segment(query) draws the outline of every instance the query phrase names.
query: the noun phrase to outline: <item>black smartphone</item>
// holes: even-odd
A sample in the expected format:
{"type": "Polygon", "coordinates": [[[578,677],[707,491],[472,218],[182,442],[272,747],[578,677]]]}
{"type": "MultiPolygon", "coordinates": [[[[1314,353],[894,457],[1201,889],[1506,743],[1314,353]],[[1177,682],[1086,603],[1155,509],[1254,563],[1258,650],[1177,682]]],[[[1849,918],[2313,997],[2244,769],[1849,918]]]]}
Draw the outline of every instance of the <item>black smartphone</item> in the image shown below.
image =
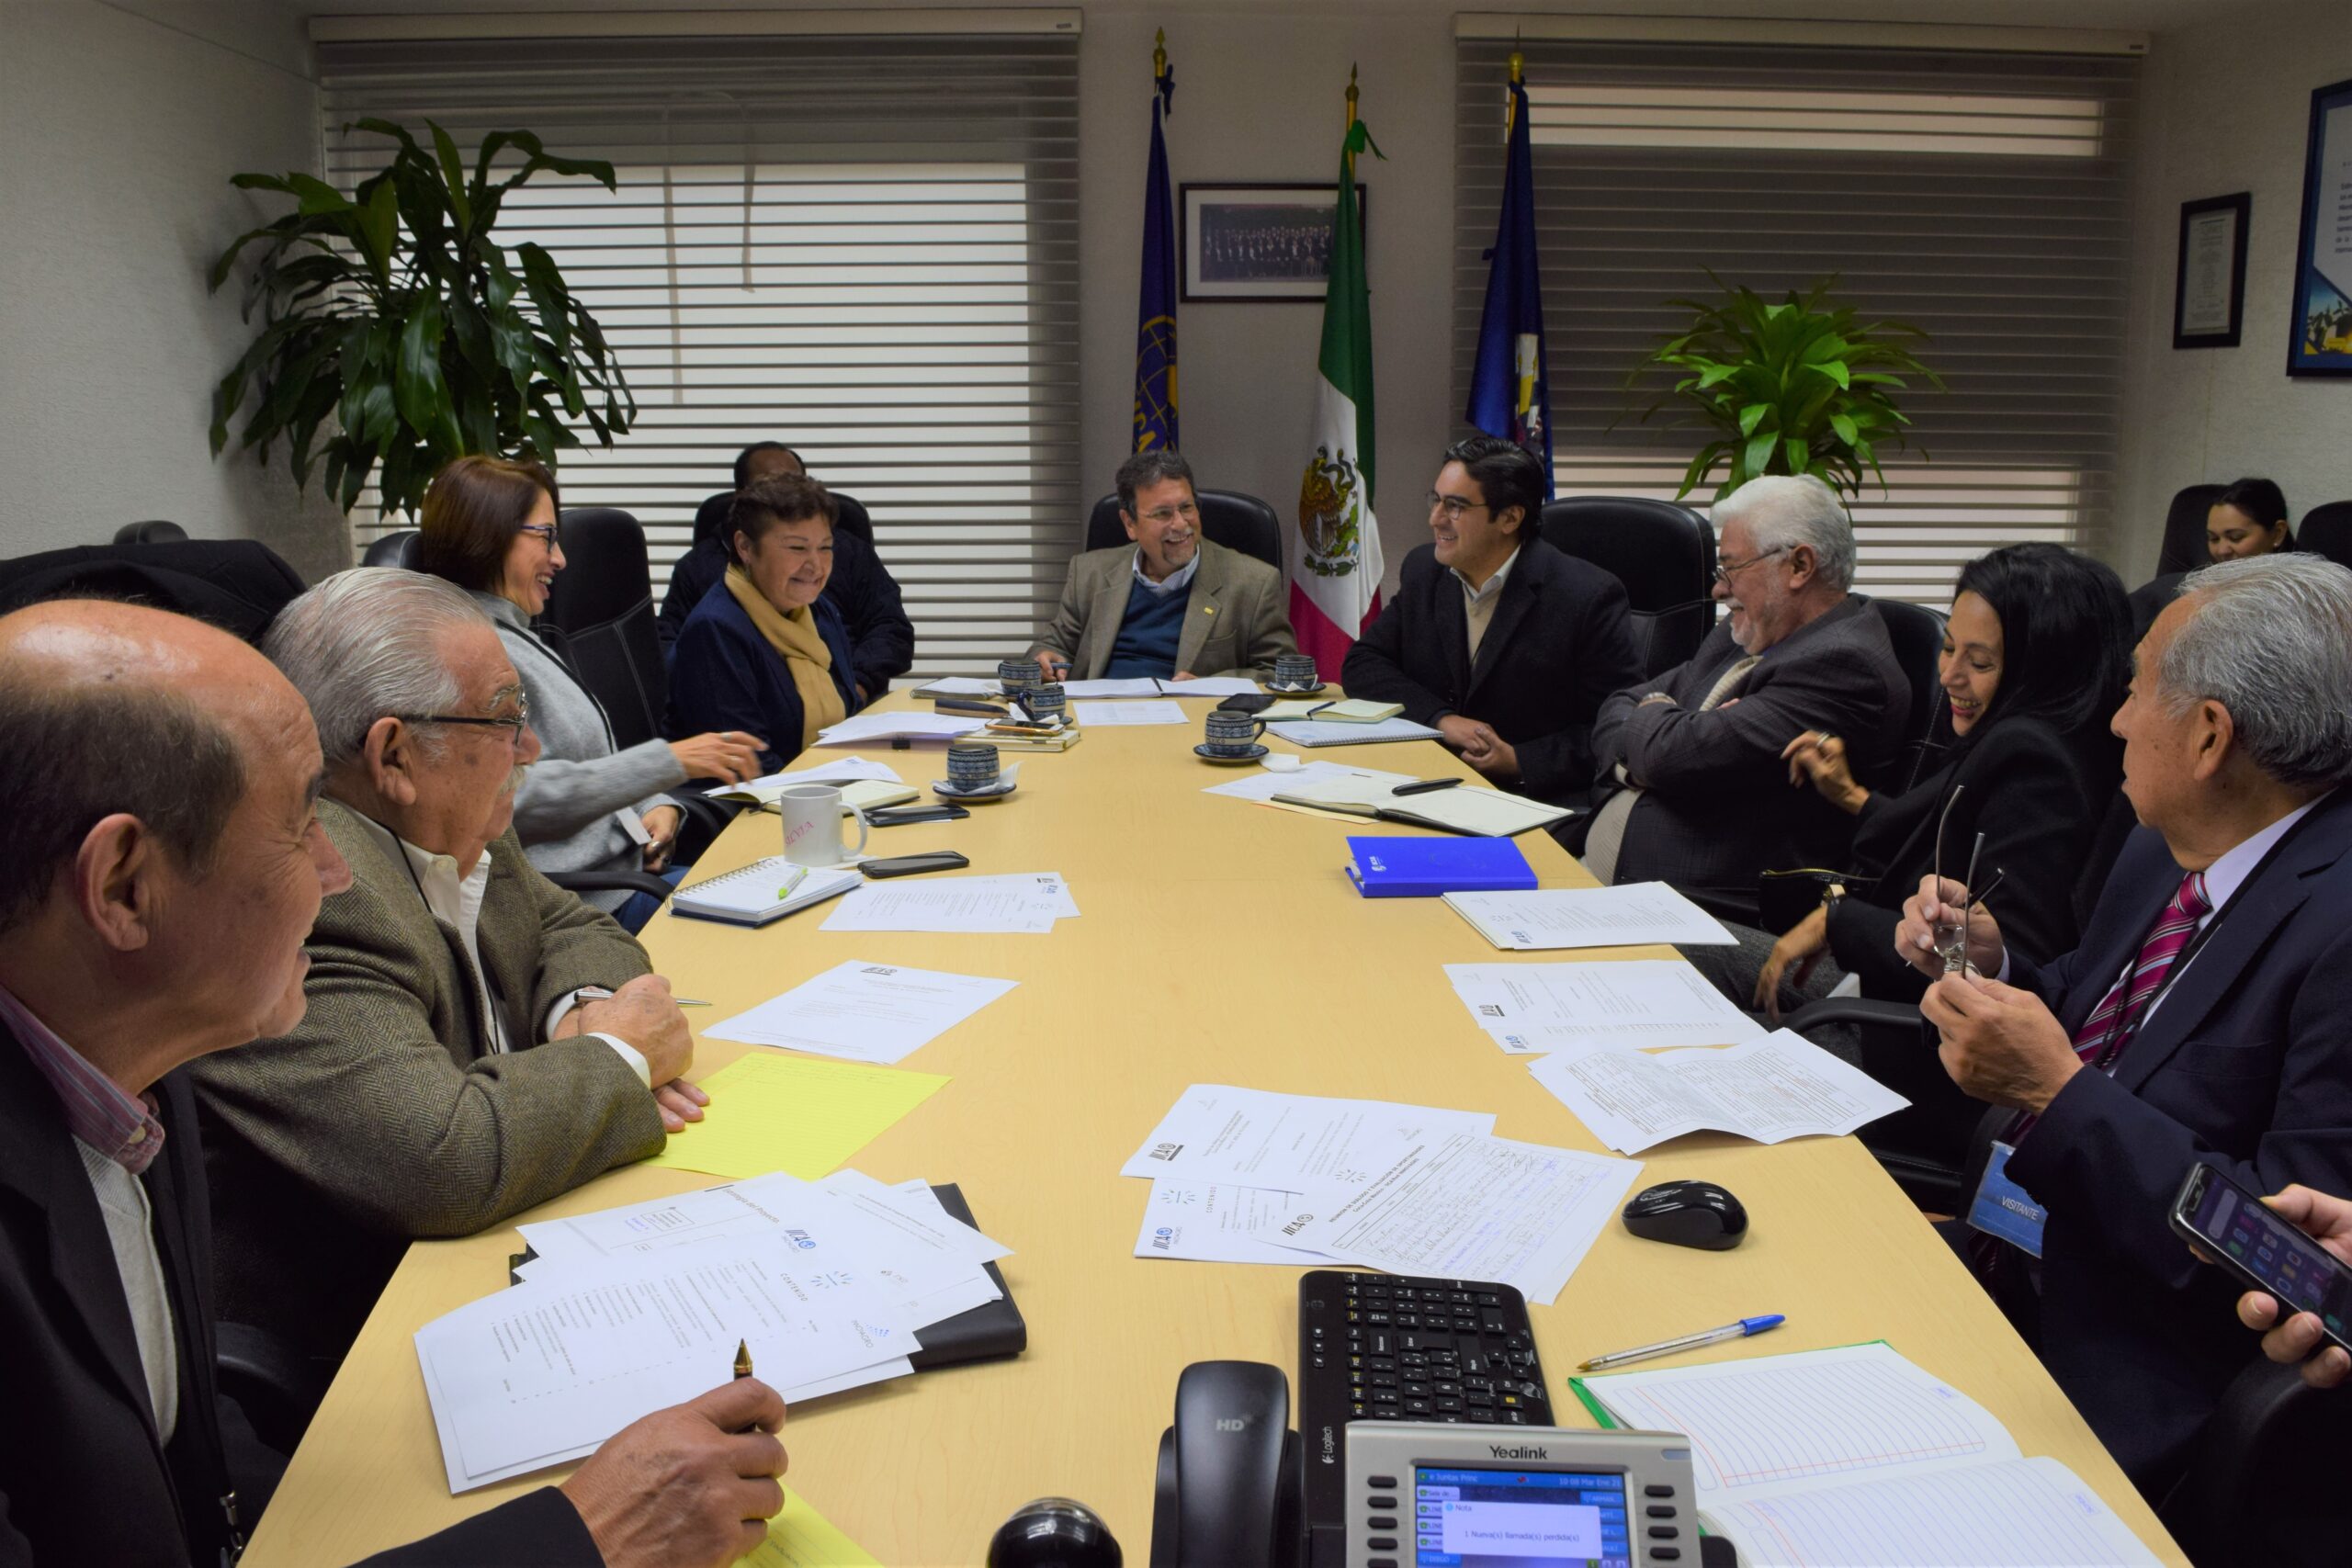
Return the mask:
{"type": "Polygon", "coordinates": [[[2271,1294],[2290,1313],[2308,1312],[2317,1315],[2328,1338],[2352,1353],[2352,1269],[2213,1166],[2200,1162],[2191,1168],[2172,1207],[2171,1230],[2254,1289],[2271,1294]]]}
{"type": "Polygon", "coordinates": [[[870,878],[884,878],[967,867],[969,863],[966,856],[955,851],[941,851],[892,858],[867,860],[860,865],[864,874],[870,878]]]}
{"type": "Polygon", "coordinates": [[[872,827],[884,827],[967,818],[971,815],[966,807],[950,804],[911,805],[867,809],[865,818],[872,827]]]}
{"type": "Polygon", "coordinates": [[[1230,694],[1217,705],[1217,711],[1255,714],[1272,705],[1275,698],[1261,693],[1230,694]]]}

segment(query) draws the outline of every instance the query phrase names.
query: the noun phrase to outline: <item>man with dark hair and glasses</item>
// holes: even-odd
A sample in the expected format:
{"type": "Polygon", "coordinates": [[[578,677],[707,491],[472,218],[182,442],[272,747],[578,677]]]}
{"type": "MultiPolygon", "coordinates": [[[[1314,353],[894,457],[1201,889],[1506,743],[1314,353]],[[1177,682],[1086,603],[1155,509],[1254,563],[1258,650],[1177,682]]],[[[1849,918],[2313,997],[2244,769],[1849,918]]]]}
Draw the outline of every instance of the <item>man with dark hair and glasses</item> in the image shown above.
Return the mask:
{"type": "Polygon", "coordinates": [[[665,1134],[700,1117],[705,1096],[683,1080],[692,1048],[684,1017],[641,948],[607,916],[548,882],[525,860],[511,828],[515,784],[539,750],[516,673],[490,620],[468,594],[441,579],[396,570],[361,569],[329,579],[289,604],[273,625],[263,649],[311,705],[325,764],[322,828],[351,868],[352,887],[326,900],[308,942],[307,1010],[296,1028],[194,1067],[207,1120],[224,1316],[268,1329],[313,1357],[340,1357],[413,1238],[467,1235],[662,1146],[665,1134]]]}
{"type": "Polygon", "coordinates": [[[1432,539],[1406,557],[1398,591],[1348,654],[1341,676],[1347,695],[1404,705],[1406,717],[1438,728],[1464,760],[1502,786],[1543,799],[1563,802],[1592,783],[1591,725],[1601,700],[1642,674],[1629,623],[1627,595],[1613,575],[1549,546],[1534,533],[1544,486],[1539,460],[1510,441],[1477,435],[1449,447],[1426,504],[1432,539]]]}

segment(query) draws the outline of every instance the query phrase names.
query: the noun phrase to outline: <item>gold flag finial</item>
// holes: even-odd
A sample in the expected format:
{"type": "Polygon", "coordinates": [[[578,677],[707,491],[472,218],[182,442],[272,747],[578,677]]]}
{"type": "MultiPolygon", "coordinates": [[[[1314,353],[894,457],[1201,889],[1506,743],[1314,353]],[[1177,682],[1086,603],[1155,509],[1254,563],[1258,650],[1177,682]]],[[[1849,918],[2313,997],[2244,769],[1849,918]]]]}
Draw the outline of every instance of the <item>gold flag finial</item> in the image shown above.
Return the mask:
{"type": "MultiPolygon", "coordinates": [[[[1509,57],[1510,83],[1512,87],[1519,87],[1523,82],[1524,55],[1515,34],[1513,50],[1509,57]]],[[[1515,128],[1516,95],[1507,88],[1506,106],[1505,141],[1509,142],[1515,128]]]]}
{"type": "Polygon", "coordinates": [[[1359,91],[1357,84],[1357,66],[1351,62],[1350,82],[1345,93],[1346,115],[1346,124],[1350,129],[1356,123],[1359,91]]]}
{"type": "Polygon", "coordinates": [[[1155,82],[1166,74],[1167,65],[1167,53],[1165,48],[1165,32],[1163,28],[1156,31],[1155,50],[1153,55],[1154,76],[1155,82]]]}

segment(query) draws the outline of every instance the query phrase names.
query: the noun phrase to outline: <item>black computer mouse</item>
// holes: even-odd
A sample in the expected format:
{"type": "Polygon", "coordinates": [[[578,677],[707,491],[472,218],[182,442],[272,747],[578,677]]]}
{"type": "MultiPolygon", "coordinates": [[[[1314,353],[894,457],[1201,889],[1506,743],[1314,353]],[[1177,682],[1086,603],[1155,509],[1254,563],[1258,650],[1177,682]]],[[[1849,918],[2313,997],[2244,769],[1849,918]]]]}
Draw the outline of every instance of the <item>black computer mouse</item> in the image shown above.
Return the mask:
{"type": "Polygon", "coordinates": [[[1643,1190],[1625,1206],[1622,1215],[1625,1229],[1638,1237],[1703,1249],[1721,1250],[1737,1247],[1747,1234],[1748,1223],[1744,1206],[1726,1189],[1711,1182],[1694,1179],[1666,1182],[1643,1190]]]}

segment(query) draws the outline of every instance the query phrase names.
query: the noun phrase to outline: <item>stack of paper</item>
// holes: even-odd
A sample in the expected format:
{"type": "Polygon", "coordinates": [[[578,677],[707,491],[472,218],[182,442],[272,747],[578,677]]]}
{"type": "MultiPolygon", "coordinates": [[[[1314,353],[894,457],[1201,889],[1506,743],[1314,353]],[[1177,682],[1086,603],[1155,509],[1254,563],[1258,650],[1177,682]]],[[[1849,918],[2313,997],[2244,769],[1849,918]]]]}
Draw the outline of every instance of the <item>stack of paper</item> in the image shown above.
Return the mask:
{"type": "Polygon", "coordinates": [[[900,739],[943,745],[949,739],[983,729],[987,722],[986,718],[933,713],[893,712],[859,714],[819,731],[817,746],[850,745],[900,739]]]}
{"type": "Polygon", "coordinates": [[[913,697],[928,700],[943,696],[986,699],[1001,699],[1004,691],[1000,681],[991,677],[939,677],[912,691],[913,697]]]}
{"type": "Polygon", "coordinates": [[[1734,1541],[1744,1565],[1850,1565],[1860,1568],[1945,1568],[1959,1562],[1992,1568],[2132,1568],[2158,1562],[2091,1490],[2055,1459],[2026,1459],[2007,1429],[1973,1401],[1880,1343],[1788,1355],[1570,1380],[1570,1386],[1605,1425],[1688,1434],[1702,1523],[1734,1541]]]}
{"type": "Polygon", "coordinates": [[[904,783],[899,773],[889,765],[854,755],[807,768],[767,774],[735,785],[718,784],[705,791],[709,797],[759,806],[773,806],[786,787],[805,784],[848,784],[865,781],[894,784],[904,783]]]}
{"type": "Polygon", "coordinates": [[[728,1382],[739,1341],[748,1346],[755,1370],[793,1403],[909,1373],[917,1330],[1002,1296],[983,1266],[1010,1250],[946,1214],[923,1182],[889,1187],[852,1170],[812,1183],[782,1175],[521,1228],[537,1257],[521,1267],[515,1288],[469,1304],[426,1325],[414,1337],[452,1493],[582,1456],[630,1421],[728,1382]]]}
{"type": "Polygon", "coordinates": [[[1080,723],[1091,726],[1180,725],[1187,722],[1187,716],[1180,705],[1172,701],[1154,700],[1150,701],[1078,701],[1073,704],[1073,715],[1080,723]]]}
{"type": "Polygon", "coordinates": [[[1104,678],[1070,680],[1061,682],[1069,698],[1147,698],[1162,696],[1220,697],[1258,693],[1258,683],[1246,678],[1218,676],[1181,681],[1163,678],[1104,678]]]}
{"type": "Polygon", "coordinates": [[[702,1032],[710,1037],[887,1065],[893,1064],[1013,988],[1015,982],[850,960],[750,1010],[708,1027],[702,1032]]]}
{"type": "Polygon", "coordinates": [[[1445,901],[1498,948],[1516,950],[1573,949],[1658,943],[1683,945],[1726,945],[1736,941],[1716,920],[1666,884],[1654,882],[1589,889],[1447,894],[1445,901]]]}
{"type": "Polygon", "coordinates": [[[868,883],[839,900],[821,929],[846,932],[1050,933],[1057,919],[1076,917],[1080,912],[1059,873],[935,877],[868,883]]]}
{"type": "Polygon", "coordinates": [[[1374,702],[1367,699],[1325,699],[1317,697],[1280,699],[1260,712],[1260,716],[1269,722],[1313,720],[1334,723],[1373,723],[1400,715],[1404,711],[1401,704],[1374,702]]]}
{"type": "Polygon", "coordinates": [[[1693,1131],[1724,1131],[1769,1144],[1804,1135],[1841,1135],[1908,1105],[1908,1100],[1793,1032],[1784,1030],[1724,1049],[1697,1048],[1648,1054],[1594,1042],[1573,1045],[1529,1064],[1532,1074],[1609,1146],[1631,1155],[1693,1131]]]}
{"type": "Polygon", "coordinates": [[[1397,716],[1369,723],[1351,722],[1329,723],[1318,720],[1288,721],[1269,725],[1268,733],[1285,741],[1307,748],[1442,739],[1441,731],[1397,716]]]}
{"type": "Polygon", "coordinates": [[[1731,1004],[1688,964],[1677,960],[1643,960],[1610,963],[1447,964],[1444,971],[1474,1019],[1506,1053],[1537,1055],[1580,1045],[1644,1048],[1736,1043],[1761,1036],[1764,1028],[1731,1004]]]}

